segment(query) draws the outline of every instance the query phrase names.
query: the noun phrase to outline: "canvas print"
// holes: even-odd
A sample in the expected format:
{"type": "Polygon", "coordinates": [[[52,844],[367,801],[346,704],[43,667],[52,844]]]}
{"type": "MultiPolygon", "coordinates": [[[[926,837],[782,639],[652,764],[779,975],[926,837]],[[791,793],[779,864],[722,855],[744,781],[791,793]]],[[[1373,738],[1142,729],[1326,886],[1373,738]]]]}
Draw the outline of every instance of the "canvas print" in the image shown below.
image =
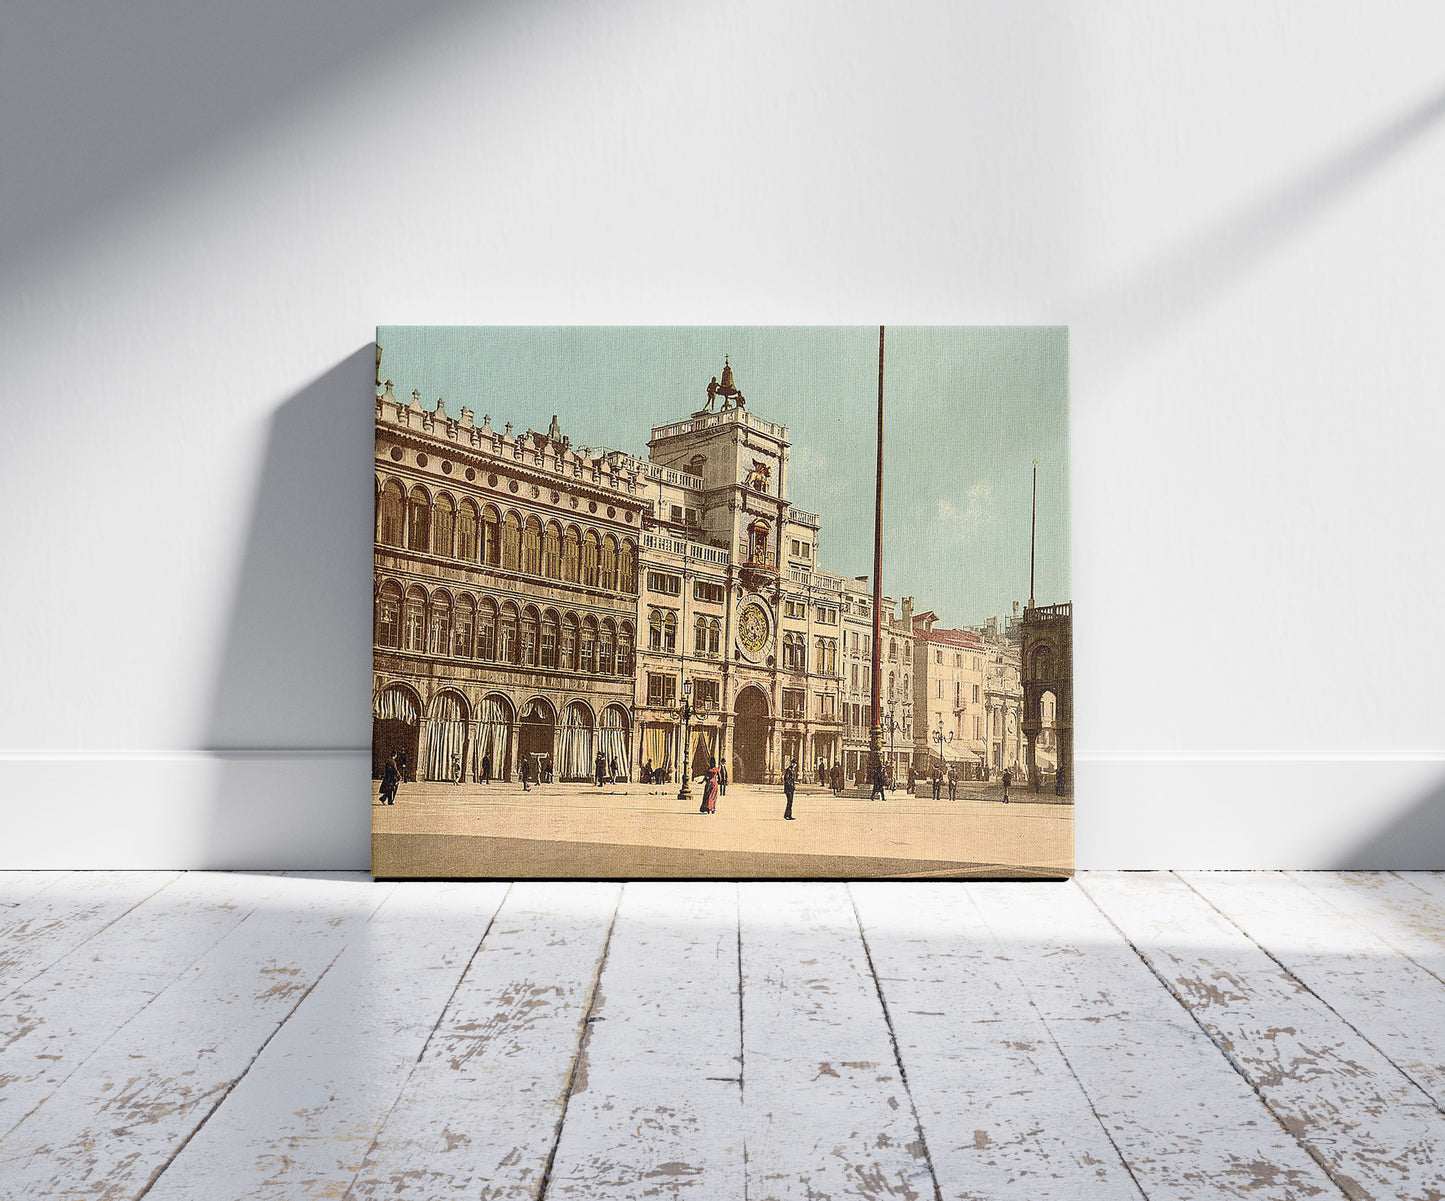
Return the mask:
{"type": "Polygon", "coordinates": [[[1058,327],[382,327],[377,330],[373,694],[373,873],[380,878],[1051,878],[1072,874],[1074,801],[1067,331],[1058,327]]]}

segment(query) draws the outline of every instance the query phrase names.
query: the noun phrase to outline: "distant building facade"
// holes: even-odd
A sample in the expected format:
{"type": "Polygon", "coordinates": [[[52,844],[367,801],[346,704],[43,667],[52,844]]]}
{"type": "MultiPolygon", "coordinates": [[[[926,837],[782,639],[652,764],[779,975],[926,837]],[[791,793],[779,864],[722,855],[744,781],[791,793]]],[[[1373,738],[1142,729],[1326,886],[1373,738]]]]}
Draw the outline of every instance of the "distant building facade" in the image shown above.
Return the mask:
{"type": "MultiPolygon", "coordinates": [[[[789,503],[789,430],[748,409],[727,363],[702,412],[652,430],[645,459],[621,450],[576,446],[554,417],[546,433],[492,427],[491,418],[396,398],[389,380],[376,396],[373,773],[399,751],[413,779],[517,780],[524,766],[533,779],[584,780],[598,770],[632,780],[648,769],[671,781],[718,761],[739,781],[776,782],[790,760],[806,775],[839,763],[851,781],[868,765],[873,614],[868,581],[822,570],[823,521],[789,503]],[[686,745],[681,714],[685,696],[693,711],[686,745]]],[[[944,629],[905,596],[900,611],[885,597],[880,658],[884,757],[896,779],[936,761],[997,769],[1023,760],[1023,701],[1018,634],[944,629]]],[[[1044,763],[1054,733],[1043,688],[1034,750],[1044,763]]]]}

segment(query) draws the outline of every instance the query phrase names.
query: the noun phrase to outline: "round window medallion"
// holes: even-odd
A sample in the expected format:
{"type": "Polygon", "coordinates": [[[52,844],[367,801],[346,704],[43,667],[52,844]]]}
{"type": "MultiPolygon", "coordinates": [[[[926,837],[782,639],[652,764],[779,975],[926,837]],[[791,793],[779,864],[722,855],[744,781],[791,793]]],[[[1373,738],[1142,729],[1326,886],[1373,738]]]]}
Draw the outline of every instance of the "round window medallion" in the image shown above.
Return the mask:
{"type": "Polygon", "coordinates": [[[393,447],[390,452],[391,458],[396,461],[400,461],[403,456],[403,452],[400,447],[393,447]]]}
{"type": "Polygon", "coordinates": [[[560,498],[558,492],[552,491],[550,494],[550,500],[553,505],[557,504],[560,498]]]}
{"type": "Polygon", "coordinates": [[[465,478],[469,481],[475,481],[476,477],[476,471],[472,468],[468,467],[465,471],[465,478]]]}
{"type": "Polygon", "coordinates": [[[487,481],[488,485],[494,488],[498,486],[498,477],[494,474],[488,474],[487,481]]]}
{"type": "Polygon", "coordinates": [[[513,493],[517,493],[519,490],[519,483],[514,480],[509,482],[509,490],[513,493]]]}
{"type": "Polygon", "coordinates": [[[629,511],[625,513],[625,520],[629,523],[633,522],[634,517],[633,513],[629,511]]]}
{"type": "Polygon", "coordinates": [[[540,488],[534,484],[529,493],[534,500],[540,496],[540,488]]]}
{"type": "Polygon", "coordinates": [[[453,470],[453,464],[449,461],[442,461],[442,471],[446,474],[451,474],[453,470]]]}
{"type": "Polygon", "coordinates": [[[570,503],[571,507],[575,509],[578,508],[579,503],[578,498],[574,496],[570,498],[570,503]]]}
{"type": "Polygon", "coordinates": [[[427,455],[423,453],[418,453],[416,457],[417,466],[425,468],[428,465],[429,459],[427,455]]]}
{"type": "Polygon", "coordinates": [[[614,518],[616,514],[615,508],[610,505],[607,509],[607,518],[614,518]]]}
{"type": "Polygon", "coordinates": [[[596,513],[598,508],[598,504],[594,501],[590,501],[589,504],[589,512],[596,513]]]}

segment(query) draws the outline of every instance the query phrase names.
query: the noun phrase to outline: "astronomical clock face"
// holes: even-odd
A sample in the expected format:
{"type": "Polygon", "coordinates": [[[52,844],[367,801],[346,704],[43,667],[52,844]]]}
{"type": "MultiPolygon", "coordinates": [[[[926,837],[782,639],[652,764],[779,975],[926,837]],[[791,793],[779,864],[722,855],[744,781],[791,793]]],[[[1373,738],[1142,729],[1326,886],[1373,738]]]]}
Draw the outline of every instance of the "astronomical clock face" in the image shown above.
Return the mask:
{"type": "Polygon", "coordinates": [[[742,649],[749,657],[756,658],[763,652],[769,642],[771,625],[767,613],[760,604],[753,602],[746,605],[739,614],[738,640],[742,649]]]}

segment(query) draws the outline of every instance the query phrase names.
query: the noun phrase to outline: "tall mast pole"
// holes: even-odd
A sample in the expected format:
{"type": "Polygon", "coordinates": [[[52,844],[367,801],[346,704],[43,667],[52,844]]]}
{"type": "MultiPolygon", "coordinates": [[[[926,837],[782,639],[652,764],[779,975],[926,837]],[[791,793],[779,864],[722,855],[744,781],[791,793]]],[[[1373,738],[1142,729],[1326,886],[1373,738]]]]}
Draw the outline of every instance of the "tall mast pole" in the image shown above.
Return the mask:
{"type": "Polygon", "coordinates": [[[878,356],[877,430],[874,549],[873,572],[873,629],[871,663],[871,711],[869,773],[870,777],[881,768],[882,734],[881,691],[882,575],[883,474],[884,421],[884,353],[885,327],[880,324],[878,356]]]}
{"type": "Polygon", "coordinates": [[[1033,472],[1031,518],[1030,553],[1030,578],[1028,608],[1032,609],[1035,605],[1035,552],[1037,501],[1037,471],[1038,461],[1033,459],[1033,472]]]}

